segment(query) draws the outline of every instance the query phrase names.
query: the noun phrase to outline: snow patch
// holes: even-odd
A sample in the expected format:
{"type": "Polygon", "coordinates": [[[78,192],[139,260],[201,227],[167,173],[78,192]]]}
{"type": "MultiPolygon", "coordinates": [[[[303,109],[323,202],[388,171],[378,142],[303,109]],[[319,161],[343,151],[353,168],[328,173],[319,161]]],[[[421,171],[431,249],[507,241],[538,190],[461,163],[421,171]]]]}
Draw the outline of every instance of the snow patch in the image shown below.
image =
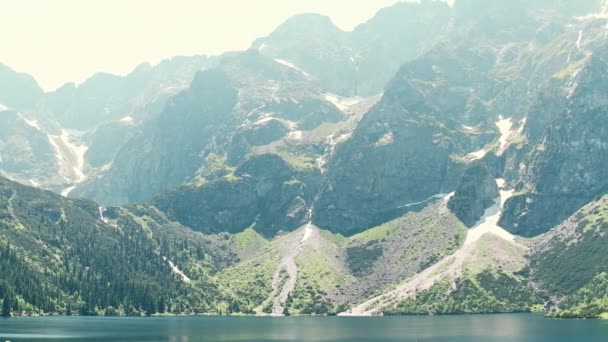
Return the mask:
{"type": "Polygon", "coordinates": [[[293,131],[288,134],[288,138],[294,140],[302,140],[303,136],[303,132],[301,131],[293,131]]]}
{"type": "Polygon", "coordinates": [[[345,141],[350,138],[353,130],[356,126],[364,113],[365,113],[381,98],[382,94],[365,98],[358,97],[344,98],[331,93],[326,93],[324,96],[325,100],[331,103],[348,116],[346,121],[341,127],[337,129],[326,138],[327,146],[325,153],[321,157],[317,158],[317,165],[322,173],[325,173],[325,166],[329,158],[335,150],[336,145],[345,141]]]}
{"type": "Polygon", "coordinates": [[[468,158],[473,161],[482,159],[483,158],[484,158],[488,151],[484,148],[480,149],[480,150],[467,154],[467,158],[468,158]]]}
{"type": "Polygon", "coordinates": [[[84,171],[85,167],[85,154],[89,148],[84,144],[78,144],[72,141],[73,139],[66,130],[62,130],[61,135],[57,136],[47,135],[49,141],[55,152],[55,156],[59,167],[62,171],[66,183],[71,185],[61,192],[62,195],[67,196],[74,188],[75,184],[81,183],[87,179],[87,177],[84,171]]]}
{"type": "Polygon", "coordinates": [[[305,227],[301,242],[303,243],[304,242],[312,235],[313,227],[312,229],[312,224],[310,221],[305,227]]]}
{"type": "Polygon", "coordinates": [[[133,117],[129,116],[125,116],[118,121],[125,124],[130,124],[134,123],[135,119],[133,117]]]}
{"type": "Polygon", "coordinates": [[[8,107],[2,104],[0,104],[0,112],[8,110],[8,107]]]}
{"type": "Polygon", "coordinates": [[[352,107],[362,102],[367,99],[358,96],[354,97],[346,98],[330,93],[326,93],[324,96],[325,100],[333,104],[341,111],[348,114],[352,113],[352,107]]]}
{"type": "Polygon", "coordinates": [[[312,218],[313,210],[314,209],[309,209],[307,213],[308,222],[305,226],[304,229],[304,233],[300,242],[301,243],[303,243],[309,239],[313,232],[312,218]]]}
{"type": "Polygon", "coordinates": [[[376,143],[375,146],[378,147],[379,147],[392,144],[394,141],[394,136],[393,132],[388,132],[382,136],[376,143]]]}
{"type": "Polygon", "coordinates": [[[67,196],[77,187],[75,186],[72,186],[68,187],[63,190],[62,190],[60,194],[65,197],[69,197],[67,196]]]}
{"type": "Polygon", "coordinates": [[[187,283],[191,282],[191,279],[184,274],[174,263],[163,256],[163,259],[165,262],[166,260],[169,265],[171,269],[174,274],[178,275],[183,282],[187,283]]]}
{"type": "Polygon", "coordinates": [[[99,168],[100,173],[101,172],[105,172],[107,171],[112,167],[113,163],[111,162],[108,163],[103,165],[99,168]]]}
{"type": "Polygon", "coordinates": [[[274,59],[275,61],[276,62],[287,67],[299,72],[300,73],[307,77],[311,77],[311,75],[301,69],[290,62],[282,59],[274,59]]]}
{"type": "Polygon", "coordinates": [[[505,190],[505,183],[504,179],[497,179],[496,182],[499,188],[500,196],[496,200],[494,205],[487,209],[484,214],[476,224],[468,232],[465,245],[471,244],[476,242],[483,236],[487,234],[492,234],[510,242],[515,242],[515,236],[497,225],[501,215],[505,204],[508,199],[511,198],[514,192],[513,190],[505,190]]]}
{"type": "Polygon", "coordinates": [[[41,131],[41,129],[39,125],[37,120],[29,120],[23,117],[22,116],[23,121],[28,125],[34,128],[39,131],[41,131]]]}
{"type": "MultiPolygon", "coordinates": [[[[37,120],[30,120],[25,117],[20,113],[17,113],[18,117],[29,126],[39,131],[41,131],[41,129],[39,125],[37,120]]],[[[1,112],[1,107],[0,110],[1,112]]]]}
{"type": "Polygon", "coordinates": [[[587,15],[581,16],[576,16],[574,17],[576,20],[583,21],[599,19],[608,19],[608,1],[603,1],[602,6],[599,12],[593,13],[587,15]]]}
{"type": "Polygon", "coordinates": [[[506,148],[508,143],[509,134],[511,129],[513,125],[512,119],[510,118],[506,118],[506,119],[501,116],[500,116],[498,121],[494,124],[498,127],[501,135],[499,141],[499,150],[503,152],[506,148]]]}
{"type": "Polygon", "coordinates": [[[519,123],[519,127],[516,131],[513,127],[513,123],[511,118],[504,119],[501,115],[496,123],[495,123],[499,130],[501,135],[499,139],[499,148],[497,152],[497,156],[501,156],[506,150],[510,145],[514,139],[522,135],[525,126],[527,121],[527,118],[522,119],[519,123]]]}
{"type": "Polygon", "coordinates": [[[276,119],[270,116],[266,116],[259,119],[259,120],[254,123],[254,125],[262,125],[273,120],[275,120],[276,119]]]}
{"type": "Polygon", "coordinates": [[[99,217],[102,222],[107,223],[109,222],[105,219],[104,214],[105,213],[107,209],[103,207],[98,207],[99,217]]]}
{"type": "Polygon", "coordinates": [[[443,199],[447,202],[454,194],[455,193],[448,194],[442,193],[444,194],[440,194],[434,195],[422,201],[406,204],[398,207],[399,209],[406,208],[418,205],[424,204],[431,201],[435,199],[443,199]]]}

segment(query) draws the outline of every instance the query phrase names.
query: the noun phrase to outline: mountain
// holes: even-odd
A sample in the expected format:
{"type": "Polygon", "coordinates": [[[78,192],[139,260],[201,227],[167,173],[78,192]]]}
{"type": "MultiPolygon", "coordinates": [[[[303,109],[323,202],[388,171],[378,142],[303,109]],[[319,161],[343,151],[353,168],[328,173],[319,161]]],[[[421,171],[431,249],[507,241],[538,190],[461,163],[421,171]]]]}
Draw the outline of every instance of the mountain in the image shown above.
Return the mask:
{"type": "Polygon", "coordinates": [[[403,2],[379,11],[372,19],[358,26],[351,32],[345,32],[336,27],[328,17],[312,14],[294,16],[279,27],[268,36],[255,41],[251,48],[257,50],[262,54],[297,66],[319,80],[323,90],[349,97],[354,96],[369,96],[378,94],[404,61],[413,59],[432,46],[434,40],[441,34],[449,16],[449,8],[445,3],[437,1],[425,1],[420,3],[403,2]]]}
{"type": "MultiPolygon", "coordinates": [[[[278,154],[292,155],[289,150],[307,142],[304,134],[318,128],[324,123],[335,124],[345,120],[345,114],[319,91],[315,82],[302,73],[252,51],[225,58],[217,68],[198,74],[188,89],[173,98],[158,117],[149,121],[140,134],[132,139],[118,154],[109,170],[102,176],[82,185],[74,194],[95,198],[104,203],[117,204],[150,200],[159,193],[187,182],[202,183],[224,176],[250,156],[256,154],[262,154],[264,149],[276,149],[278,154]],[[217,174],[200,174],[210,171],[211,167],[226,170],[217,174]]],[[[306,163],[299,160],[309,158],[305,156],[294,156],[292,162],[306,169],[306,163]]]]}
{"type": "Polygon", "coordinates": [[[457,0],[453,5],[430,0],[387,7],[349,33],[336,27],[329,18],[315,14],[296,15],[244,51],[213,57],[174,58],[156,66],[142,65],[125,77],[98,74],[79,86],[67,85],[51,93],[37,93],[15,72],[0,73],[0,82],[16,83],[27,102],[12,94],[0,112],[0,171],[8,178],[64,194],[60,195],[0,179],[0,252],[3,256],[0,295],[13,313],[146,314],[153,313],[403,315],[544,311],[554,317],[602,317],[606,316],[605,219],[607,185],[604,176],[608,160],[606,137],[607,6],[604,1],[545,1],[457,0]]]}
{"type": "Polygon", "coordinates": [[[33,105],[35,106],[43,97],[43,91],[33,77],[24,73],[17,72],[5,65],[0,63],[0,110],[11,108],[21,109],[24,108],[28,108],[33,105]]]}
{"type": "Polygon", "coordinates": [[[15,72],[5,66],[1,68],[0,81],[10,85],[10,90],[2,92],[4,98],[0,110],[6,113],[4,120],[15,114],[21,119],[2,127],[6,130],[0,138],[5,148],[0,166],[3,175],[18,181],[67,194],[90,176],[96,176],[108,169],[118,152],[141,128],[143,122],[158,115],[165,103],[170,97],[188,86],[197,71],[213,66],[217,59],[213,57],[196,56],[192,57],[177,57],[164,61],[157,65],[142,64],[125,77],[98,73],[80,85],[68,84],[52,92],[43,93],[31,76],[15,72]],[[23,124],[27,124],[30,128],[22,129],[23,124]],[[30,157],[23,159],[26,152],[30,157]],[[15,122],[22,122],[16,127],[15,122]]]}
{"type": "Polygon", "coordinates": [[[165,60],[154,66],[144,63],[135,68],[132,72],[125,76],[120,76],[104,73],[97,73],[78,86],[72,83],[68,83],[55,91],[47,94],[47,107],[54,117],[65,129],[87,130],[107,121],[115,121],[128,117],[138,120],[160,112],[166,100],[188,86],[196,72],[213,66],[216,62],[216,58],[204,56],[183,56],[165,60]]]}
{"type": "Polygon", "coordinates": [[[50,192],[24,186],[0,178],[0,208],[1,250],[0,267],[2,274],[1,297],[14,299],[12,311],[28,313],[56,312],[67,314],[95,315],[100,312],[107,315],[165,311],[209,311],[213,286],[201,285],[209,281],[203,270],[211,270],[222,263],[221,259],[229,259],[231,254],[223,252],[219,242],[193,235],[189,229],[174,229],[166,231],[153,224],[144,224],[137,215],[123,209],[106,211],[88,200],[70,200],[50,192]],[[192,266],[191,278],[184,277],[173,263],[192,266]],[[213,261],[211,255],[217,252],[218,259],[213,261]]]}
{"type": "MultiPolygon", "coordinates": [[[[269,113],[295,111],[291,114],[282,114],[283,128],[279,126],[277,121],[267,122],[266,126],[275,126],[268,137],[276,137],[272,141],[253,142],[253,146],[266,146],[282,138],[280,131],[297,136],[300,131],[314,131],[312,139],[321,140],[311,147],[318,151],[324,150],[324,140],[327,136],[319,127],[330,129],[343,120],[345,107],[369,100],[381,92],[384,85],[402,62],[416,57],[423,48],[415,46],[428,43],[427,38],[438,34],[442,25],[428,25],[437,29],[418,34],[422,25],[443,21],[448,8],[445,4],[437,2],[424,2],[420,4],[398,4],[382,12],[350,33],[343,32],[334,25],[329,18],[313,14],[298,15],[288,20],[267,37],[255,41],[249,51],[223,58],[217,67],[226,73],[240,93],[239,104],[233,111],[237,121],[249,120],[253,117],[260,116],[262,110],[269,113]],[[399,22],[399,32],[417,40],[416,44],[401,45],[396,43],[397,38],[387,38],[387,31],[394,29],[399,22]],[[367,88],[361,91],[355,91],[354,87],[367,88]],[[404,15],[408,18],[407,23],[401,22],[404,15]],[[269,99],[275,99],[276,104],[267,103],[269,99]],[[317,112],[314,117],[305,111],[317,112]],[[285,75],[277,77],[280,69],[285,75]],[[404,47],[397,50],[393,49],[396,45],[404,47]],[[352,97],[360,94],[364,97],[352,97]]],[[[108,174],[77,187],[74,195],[90,197],[107,204],[131,203],[149,200],[157,194],[195,178],[195,170],[205,169],[204,157],[210,153],[221,155],[227,153],[229,166],[234,167],[243,162],[252,144],[243,140],[248,134],[245,122],[233,137],[227,137],[226,142],[214,142],[220,148],[215,150],[194,146],[202,160],[181,160],[180,175],[167,175],[157,168],[150,177],[163,179],[153,181],[147,190],[148,184],[138,184],[142,177],[134,169],[131,163],[122,163],[121,158],[131,158],[133,148],[129,146],[117,158],[108,174]],[[117,180],[123,184],[113,184],[117,180]]],[[[144,146],[155,128],[151,128],[134,138],[133,145],[144,146]]],[[[188,117],[183,117],[181,123],[173,122],[174,127],[189,125],[188,117]]],[[[323,153],[315,152],[313,158],[319,158],[323,153]]],[[[348,122],[349,127],[356,123],[356,119],[348,122]]],[[[259,127],[255,135],[263,134],[259,127]]],[[[236,125],[229,132],[237,131],[236,125]]],[[[157,157],[146,157],[148,161],[157,157]]],[[[158,118],[158,125],[163,125],[158,118]]]]}

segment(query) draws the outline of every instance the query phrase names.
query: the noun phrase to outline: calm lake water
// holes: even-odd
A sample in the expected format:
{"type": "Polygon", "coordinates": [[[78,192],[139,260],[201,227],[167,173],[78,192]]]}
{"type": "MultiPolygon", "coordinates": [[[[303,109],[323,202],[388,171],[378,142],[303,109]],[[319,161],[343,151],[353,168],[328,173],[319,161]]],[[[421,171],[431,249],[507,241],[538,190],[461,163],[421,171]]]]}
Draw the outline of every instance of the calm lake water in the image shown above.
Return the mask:
{"type": "Polygon", "coordinates": [[[317,317],[264,318],[242,317],[183,317],[137,318],[48,317],[38,318],[13,318],[0,320],[0,342],[9,341],[167,341],[183,342],[204,341],[419,341],[599,341],[608,341],[608,321],[584,320],[551,320],[535,314],[517,314],[513,315],[492,315],[417,317],[385,317],[363,318],[317,317]]]}

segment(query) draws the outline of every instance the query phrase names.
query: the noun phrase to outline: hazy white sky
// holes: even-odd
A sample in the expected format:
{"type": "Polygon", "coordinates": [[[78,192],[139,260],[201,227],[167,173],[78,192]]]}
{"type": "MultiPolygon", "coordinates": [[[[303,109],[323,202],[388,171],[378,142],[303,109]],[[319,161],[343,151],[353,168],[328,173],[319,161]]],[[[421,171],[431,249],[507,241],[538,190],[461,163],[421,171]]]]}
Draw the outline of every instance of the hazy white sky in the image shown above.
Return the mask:
{"type": "Polygon", "coordinates": [[[377,10],[397,2],[397,0],[0,0],[0,62],[16,70],[33,75],[44,89],[51,90],[69,81],[80,82],[97,71],[125,74],[144,61],[156,63],[165,58],[177,55],[215,54],[230,50],[239,50],[247,48],[255,38],[266,35],[286,19],[297,13],[312,12],[328,15],[342,29],[348,30],[373,16],[377,10]]]}

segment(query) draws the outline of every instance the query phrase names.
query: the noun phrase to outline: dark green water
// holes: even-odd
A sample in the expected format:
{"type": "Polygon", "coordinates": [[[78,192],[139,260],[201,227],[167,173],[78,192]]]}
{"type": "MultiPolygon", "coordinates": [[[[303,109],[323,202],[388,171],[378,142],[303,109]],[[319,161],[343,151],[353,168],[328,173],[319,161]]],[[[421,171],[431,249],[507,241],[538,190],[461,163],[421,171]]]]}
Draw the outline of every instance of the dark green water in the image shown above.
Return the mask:
{"type": "Polygon", "coordinates": [[[211,341],[403,341],[565,341],[608,341],[608,321],[584,320],[550,320],[534,314],[506,315],[443,316],[439,317],[387,317],[367,318],[313,317],[276,318],[198,317],[128,318],[45,317],[41,318],[14,318],[0,320],[0,342],[9,341],[173,341],[178,342],[211,341]]]}

